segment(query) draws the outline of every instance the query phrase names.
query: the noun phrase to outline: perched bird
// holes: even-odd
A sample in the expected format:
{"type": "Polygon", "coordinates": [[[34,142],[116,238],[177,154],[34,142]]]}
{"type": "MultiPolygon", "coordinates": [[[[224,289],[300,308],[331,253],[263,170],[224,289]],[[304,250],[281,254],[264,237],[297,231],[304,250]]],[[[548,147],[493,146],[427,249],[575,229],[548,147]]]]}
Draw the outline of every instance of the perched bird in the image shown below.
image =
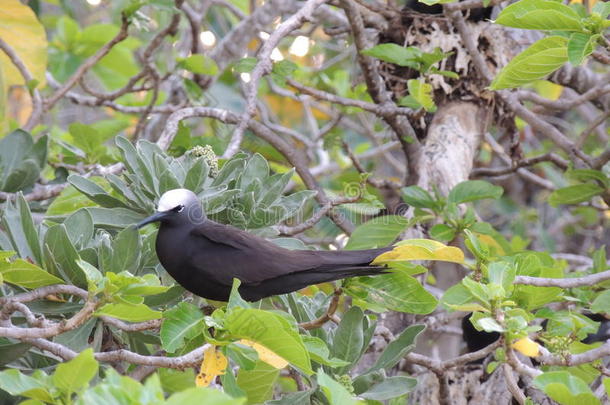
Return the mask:
{"type": "Polygon", "coordinates": [[[380,254],[391,249],[391,247],[376,249],[352,251],[328,251],[290,250],[280,247],[265,239],[231,226],[214,222],[206,217],[199,199],[192,191],[185,189],[174,189],[163,194],[159,201],[156,213],[137,224],[138,228],[157,221],[161,222],[156,241],[156,251],[161,264],[174,279],[186,289],[199,296],[213,300],[228,301],[234,277],[242,281],[239,291],[244,300],[255,301],[269,296],[292,292],[310,285],[349,277],[382,274],[385,267],[368,265],[380,254]]]}

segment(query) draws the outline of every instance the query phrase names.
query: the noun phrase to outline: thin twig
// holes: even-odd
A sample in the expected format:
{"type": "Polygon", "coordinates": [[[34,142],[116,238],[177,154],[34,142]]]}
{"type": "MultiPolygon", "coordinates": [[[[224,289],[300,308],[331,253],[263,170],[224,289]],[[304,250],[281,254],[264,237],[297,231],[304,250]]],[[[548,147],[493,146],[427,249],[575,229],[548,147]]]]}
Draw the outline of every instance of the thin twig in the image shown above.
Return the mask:
{"type": "Polygon", "coordinates": [[[514,172],[521,168],[535,165],[542,162],[551,162],[564,170],[568,168],[569,163],[555,153],[547,153],[529,158],[525,158],[515,162],[512,162],[511,166],[503,168],[478,168],[473,170],[471,174],[473,177],[482,176],[500,176],[514,172]]]}
{"type": "Polygon", "coordinates": [[[328,307],[326,311],[323,315],[316,319],[308,322],[300,323],[298,326],[303,329],[308,330],[315,329],[320,327],[330,320],[337,310],[339,301],[342,294],[342,288],[335,288],[334,294],[328,307]]]}
{"type": "Polygon", "coordinates": [[[244,112],[241,116],[230,141],[223,155],[225,159],[232,157],[239,150],[243,137],[244,132],[248,125],[248,121],[253,117],[256,112],[256,103],[258,92],[258,87],[261,77],[271,72],[273,66],[270,57],[274,49],[284,37],[310,19],[316,8],[328,0],[307,0],[299,10],[283,22],[277,28],[264,43],[257,56],[257,63],[252,71],[250,75],[250,81],[246,89],[246,107],[244,112]]]}
{"type": "Polygon", "coordinates": [[[375,104],[360,100],[343,97],[304,85],[292,79],[288,79],[287,83],[298,90],[302,93],[309,95],[318,99],[327,101],[344,106],[356,107],[383,117],[402,115],[409,116],[413,114],[413,110],[409,108],[398,107],[393,103],[375,104]]]}
{"type": "MultiPolygon", "coordinates": [[[[27,88],[34,78],[25,64],[10,45],[9,45],[0,37],[0,48],[7,56],[20,73],[24,80],[24,84],[27,88]]],[[[43,113],[43,100],[37,88],[33,88],[30,93],[32,98],[32,111],[23,128],[27,131],[31,131],[40,121],[43,113]]]]}
{"type": "Polygon", "coordinates": [[[91,68],[102,58],[108,54],[115,45],[127,38],[128,33],[129,21],[127,17],[123,15],[120,29],[117,35],[104,45],[93,55],[86,60],[74,73],[49,99],[45,100],[44,111],[49,111],[83,76],[91,68]]]}
{"type": "MultiPolygon", "coordinates": [[[[122,361],[138,365],[150,366],[160,368],[169,368],[181,370],[190,367],[194,367],[200,364],[205,351],[210,345],[206,344],[184,355],[176,357],[158,356],[149,356],[143,355],[127,350],[122,349],[108,352],[100,352],[94,353],[95,359],[101,362],[108,363],[114,363],[122,361]]],[[[73,359],[78,354],[67,347],[60,344],[43,339],[27,339],[23,341],[38,348],[49,352],[61,358],[66,361],[73,359]]]]}
{"type": "Polygon", "coordinates": [[[543,106],[548,109],[564,111],[567,110],[572,109],[579,105],[604,95],[610,93],[610,85],[608,85],[608,81],[610,81],[610,77],[605,77],[603,81],[577,97],[569,99],[565,99],[551,100],[541,96],[531,91],[520,90],[517,94],[518,94],[519,99],[530,101],[543,106]]]}
{"type": "Polygon", "coordinates": [[[593,132],[593,130],[606,121],[607,118],[610,117],[610,109],[598,115],[597,118],[592,121],[581,133],[578,137],[575,145],[579,148],[581,148],[589,134],[593,132]]]}

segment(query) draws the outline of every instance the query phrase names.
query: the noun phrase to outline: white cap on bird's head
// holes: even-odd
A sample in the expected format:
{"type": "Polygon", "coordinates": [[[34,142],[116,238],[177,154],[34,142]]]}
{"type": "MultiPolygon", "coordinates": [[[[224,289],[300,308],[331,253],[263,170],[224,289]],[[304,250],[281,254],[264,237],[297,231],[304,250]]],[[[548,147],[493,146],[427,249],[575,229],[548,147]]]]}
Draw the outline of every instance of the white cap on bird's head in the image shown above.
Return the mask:
{"type": "Polygon", "coordinates": [[[161,196],[157,205],[157,213],[145,219],[136,225],[140,228],[150,223],[159,221],[163,223],[171,223],[175,224],[182,223],[200,224],[207,219],[203,211],[201,202],[195,193],[187,189],[174,189],[166,192],[161,196]]]}

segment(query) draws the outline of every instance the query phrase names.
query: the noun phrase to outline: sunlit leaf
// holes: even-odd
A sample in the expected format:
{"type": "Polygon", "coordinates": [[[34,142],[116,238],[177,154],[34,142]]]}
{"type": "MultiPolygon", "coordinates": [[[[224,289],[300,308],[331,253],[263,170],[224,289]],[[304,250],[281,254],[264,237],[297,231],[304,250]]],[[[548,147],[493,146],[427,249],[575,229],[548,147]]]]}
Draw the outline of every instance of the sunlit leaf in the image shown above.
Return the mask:
{"type": "Polygon", "coordinates": [[[204,352],[203,360],[198,374],[197,374],[195,382],[197,387],[207,387],[218,376],[224,374],[228,364],[228,360],[220,351],[216,350],[216,346],[210,345],[204,352]]]}
{"type": "Polygon", "coordinates": [[[535,357],[539,355],[540,349],[538,343],[532,340],[528,336],[517,340],[511,344],[511,347],[523,354],[529,357],[535,357]]]}
{"type": "Polygon", "coordinates": [[[447,246],[439,242],[425,239],[412,239],[399,242],[393,250],[383,253],[374,260],[372,264],[381,264],[396,261],[427,260],[432,260],[452,262],[461,264],[464,263],[464,254],[459,248],[451,246],[447,246]]]}

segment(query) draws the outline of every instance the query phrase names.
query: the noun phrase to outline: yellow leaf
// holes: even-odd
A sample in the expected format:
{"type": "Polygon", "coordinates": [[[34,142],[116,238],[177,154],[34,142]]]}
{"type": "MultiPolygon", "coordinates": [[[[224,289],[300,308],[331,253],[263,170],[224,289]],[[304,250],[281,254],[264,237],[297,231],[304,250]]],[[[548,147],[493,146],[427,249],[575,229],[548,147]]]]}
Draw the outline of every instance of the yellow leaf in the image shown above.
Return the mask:
{"type": "MultiPolygon", "coordinates": [[[[43,87],[45,82],[45,72],[47,64],[47,41],[45,31],[31,8],[23,4],[18,0],[2,0],[0,10],[0,37],[11,46],[26,66],[34,78],[39,81],[39,88],[43,87]]],[[[6,87],[24,84],[22,76],[4,53],[0,50],[0,63],[3,67],[4,78],[6,87]]]]}
{"type": "Polygon", "coordinates": [[[512,345],[511,344],[512,348],[529,357],[535,357],[539,355],[539,344],[527,337],[516,340],[512,345]]]}
{"type": "Polygon", "coordinates": [[[506,255],[506,253],[502,247],[492,236],[484,234],[476,233],[475,233],[479,240],[487,245],[492,248],[495,249],[498,256],[502,256],[506,255]]]}
{"type": "Polygon", "coordinates": [[[540,96],[552,100],[557,100],[561,95],[563,90],[563,86],[556,84],[546,80],[539,80],[534,82],[533,86],[540,96]]]}
{"type": "Polygon", "coordinates": [[[260,360],[264,362],[277,369],[281,369],[287,366],[288,362],[283,358],[272,351],[266,347],[258,343],[246,339],[242,339],[237,343],[253,348],[258,354],[260,360]]]}
{"type": "Polygon", "coordinates": [[[379,264],[397,261],[424,260],[431,260],[452,262],[462,264],[464,263],[464,255],[460,248],[448,246],[436,241],[425,239],[412,239],[399,242],[393,250],[382,254],[375,259],[371,264],[379,264]]]}
{"type": "Polygon", "coordinates": [[[222,375],[224,374],[228,364],[227,358],[220,352],[216,350],[216,346],[210,345],[211,346],[204,351],[204,355],[199,374],[196,377],[196,386],[201,387],[207,387],[218,375],[222,375]]]}
{"type": "Polygon", "coordinates": [[[490,310],[477,303],[468,303],[466,304],[459,305],[451,304],[447,304],[448,307],[457,311],[472,312],[478,311],[488,313],[492,312],[490,310]]]}

